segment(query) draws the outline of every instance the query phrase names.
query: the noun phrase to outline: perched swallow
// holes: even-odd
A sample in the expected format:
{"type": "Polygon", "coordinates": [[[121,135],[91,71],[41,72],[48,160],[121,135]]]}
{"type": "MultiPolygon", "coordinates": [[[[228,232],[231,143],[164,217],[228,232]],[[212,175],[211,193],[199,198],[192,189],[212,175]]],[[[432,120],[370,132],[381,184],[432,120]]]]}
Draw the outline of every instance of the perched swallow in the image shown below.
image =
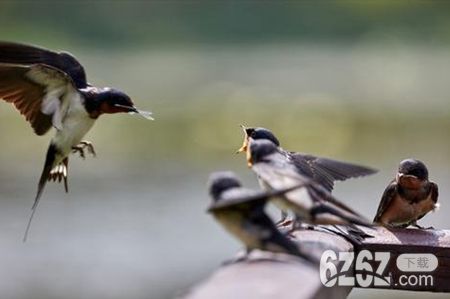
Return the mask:
{"type": "Polygon", "coordinates": [[[316,262],[313,258],[301,252],[298,246],[279,231],[271,219],[264,211],[266,203],[271,197],[280,195],[299,187],[299,185],[270,192],[259,192],[242,187],[241,183],[234,173],[230,172],[217,172],[210,175],[209,184],[209,193],[213,200],[211,205],[208,210],[225,229],[236,237],[246,246],[247,254],[256,249],[278,253],[284,253],[301,257],[311,262],[316,262]]]}
{"type": "Polygon", "coordinates": [[[137,110],[129,96],[119,90],[107,87],[103,88],[95,87],[89,84],[83,67],[71,54],[64,52],[55,52],[37,47],[8,42],[0,42],[0,98],[14,105],[31,125],[37,135],[45,135],[53,126],[56,130],[56,134],[52,139],[48,148],[43,170],[38,185],[37,192],[23,241],[25,241],[35,211],[47,181],[64,181],[65,190],[68,191],[67,181],[68,169],[68,157],[71,152],[79,152],[83,158],[85,148],[95,156],[94,149],[91,142],[81,140],[91,128],[100,115],[116,113],[138,113],[150,119],[151,113],[137,110]]]}
{"type": "Polygon", "coordinates": [[[272,201],[283,210],[292,210],[301,222],[311,224],[336,224],[351,225],[355,224],[367,226],[372,226],[366,219],[333,197],[329,191],[320,184],[310,178],[299,173],[294,165],[290,161],[286,159],[284,153],[280,150],[276,144],[268,140],[262,139],[257,140],[251,139],[248,145],[249,149],[249,157],[252,170],[256,173],[265,190],[276,190],[288,188],[303,183],[305,187],[296,189],[279,196],[275,197],[272,201]]]}
{"type": "Polygon", "coordinates": [[[368,167],[358,165],[326,158],[318,157],[312,155],[287,151],[280,147],[280,143],[276,136],[269,130],[264,128],[247,128],[242,126],[245,136],[243,144],[241,148],[236,152],[246,152],[248,165],[251,166],[249,147],[250,140],[268,140],[275,144],[288,162],[295,166],[295,170],[301,175],[312,179],[321,185],[326,189],[331,192],[334,185],[334,181],[343,181],[347,179],[369,175],[376,173],[376,170],[368,167]]]}
{"type": "Polygon", "coordinates": [[[375,217],[374,222],[390,227],[405,227],[412,225],[421,228],[416,222],[423,217],[429,212],[438,208],[438,185],[428,180],[428,170],[425,164],[419,160],[411,159],[406,159],[400,163],[396,177],[388,186],[383,194],[375,217]]]}

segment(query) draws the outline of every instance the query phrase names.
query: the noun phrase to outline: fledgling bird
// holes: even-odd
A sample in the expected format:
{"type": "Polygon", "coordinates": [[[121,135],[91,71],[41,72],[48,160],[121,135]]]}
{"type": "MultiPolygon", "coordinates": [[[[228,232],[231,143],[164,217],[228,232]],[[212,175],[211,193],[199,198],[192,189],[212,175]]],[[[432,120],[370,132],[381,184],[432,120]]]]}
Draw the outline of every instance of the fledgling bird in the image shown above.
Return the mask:
{"type": "Polygon", "coordinates": [[[135,107],[130,97],[123,92],[109,87],[100,88],[90,85],[87,81],[83,66],[70,54],[66,52],[56,52],[33,46],[9,42],[0,42],[0,98],[14,105],[31,125],[37,135],[45,135],[53,126],[56,130],[56,134],[50,141],[31,214],[24,237],[25,241],[35,211],[47,181],[64,181],[65,190],[68,191],[67,179],[68,171],[68,157],[71,152],[79,152],[84,159],[86,149],[95,156],[94,148],[91,142],[81,140],[102,114],[125,113],[137,113],[151,119],[150,112],[140,111],[135,107]]]}
{"type": "Polygon", "coordinates": [[[428,170],[425,164],[419,160],[411,159],[405,159],[400,163],[396,177],[387,187],[383,194],[373,222],[389,227],[405,227],[412,225],[422,229],[416,222],[428,213],[438,208],[438,185],[428,180],[428,170]]]}
{"type": "Polygon", "coordinates": [[[271,197],[276,196],[300,187],[299,185],[269,192],[262,192],[244,188],[239,180],[233,172],[217,172],[210,175],[209,184],[209,192],[213,201],[208,210],[225,229],[239,239],[245,246],[247,250],[247,256],[252,250],[257,249],[278,253],[283,253],[297,256],[303,258],[312,263],[317,263],[315,259],[302,252],[296,244],[281,233],[268,215],[264,211],[267,202],[271,197]]]}
{"type": "Polygon", "coordinates": [[[329,191],[320,184],[299,173],[293,164],[286,159],[283,152],[271,141],[263,139],[249,140],[249,161],[251,168],[256,174],[265,190],[277,190],[291,187],[303,183],[306,187],[297,189],[276,197],[272,201],[284,211],[291,210],[302,223],[314,224],[361,225],[370,227],[371,225],[366,219],[333,197],[329,191]]]}
{"type": "Polygon", "coordinates": [[[335,181],[343,181],[349,179],[373,174],[377,172],[377,170],[368,167],[321,157],[317,157],[309,154],[287,151],[282,148],[278,139],[271,131],[265,128],[257,127],[248,127],[242,126],[245,135],[243,145],[237,152],[246,152],[248,165],[251,166],[250,160],[249,145],[250,140],[268,140],[275,144],[288,162],[295,166],[295,171],[301,175],[312,179],[321,185],[326,189],[331,192],[335,181]]]}

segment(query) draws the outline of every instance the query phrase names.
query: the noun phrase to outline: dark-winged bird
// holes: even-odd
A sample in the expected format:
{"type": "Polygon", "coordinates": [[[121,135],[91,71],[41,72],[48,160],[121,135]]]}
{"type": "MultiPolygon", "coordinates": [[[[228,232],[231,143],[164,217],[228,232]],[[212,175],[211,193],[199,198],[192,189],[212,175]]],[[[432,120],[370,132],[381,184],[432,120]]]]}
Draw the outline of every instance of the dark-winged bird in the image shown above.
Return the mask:
{"type": "Polygon", "coordinates": [[[289,163],[295,166],[295,170],[300,174],[314,180],[326,189],[331,192],[334,185],[334,181],[343,181],[347,179],[369,175],[376,173],[375,169],[364,166],[354,164],[315,156],[308,154],[287,151],[280,147],[280,143],[276,136],[268,129],[257,127],[251,127],[247,128],[242,126],[245,136],[242,147],[237,152],[247,152],[247,163],[249,159],[248,145],[250,140],[268,140],[274,143],[279,149],[289,163]]]}
{"type": "Polygon", "coordinates": [[[320,184],[306,176],[299,173],[293,164],[286,159],[283,152],[272,142],[268,140],[262,139],[255,140],[251,139],[248,144],[249,160],[252,169],[258,177],[262,186],[266,190],[276,190],[288,188],[302,183],[305,184],[305,188],[299,188],[276,197],[272,201],[284,211],[289,210],[295,213],[299,220],[304,223],[315,224],[337,224],[350,225],[357,224],[367,226],[371,224],[363,217],[333,197],[329,191],[320,184]]]}
{"type": "Polygon", "coordinates": [[[85,149],[95,155],[94,149],[91,142],[81,140],[91,128],[100,115],[115,113],[138,113],[150,118],[150,113],[137,110],[129,96],[119,90],[111,88],[100,88],[90,85],[87,81],[83,66],[71,54],[64,52],[56,52],[32,46],[8,42],[0,42],[0,98],[14,105],[31,125],[37,135],[45,135],[53,126],[56,130],[56,134],[52,139],[48,148],[43,170],[38,185],[37,192],[24,238],[26,240],[28,230],[33,216],[47,181],[63,181],[67,193],[68,156],[73,151],[79,152],[83,158],[85,149]]]}
{"type": "Polygon", "coordinates": [[[274,196],[280,195],[299,187],[299,185],[270,192],[266,192],[256,191],[242,187],[241,183],[234,173],[230,172],[217,172],[210,175],[209,186],[209,193],[213,200],[208,210],[223,227],[241,241],[245,245],[248,254],[251,250],[258,249],[278,253],[282,253],[289,254],[301,257],[311,262],[315,262],[315,259],[300,251],[299,247],[278,230],[276,226],[270,218],[264,211],[267,200],[274,196]]]}
{"type": "Polygon", "coordinates": [[[438,185],[428,180],[428,170],[425,164],[419,160],[411,159],[407,159],[400,162],[396,177],[387,187],[383,194],[375,217],[374,222],[390,227],[405,227],[412,225],[421,228],[416,222],[430,212],[438,208],[438,185]]]}

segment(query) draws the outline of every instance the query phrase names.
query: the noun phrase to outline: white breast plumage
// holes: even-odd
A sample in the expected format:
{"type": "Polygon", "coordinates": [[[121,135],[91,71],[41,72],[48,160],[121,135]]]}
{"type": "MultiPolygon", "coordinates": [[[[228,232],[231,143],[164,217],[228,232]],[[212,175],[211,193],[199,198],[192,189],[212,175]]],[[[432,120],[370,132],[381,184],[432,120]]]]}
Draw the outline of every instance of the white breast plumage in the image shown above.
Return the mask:
{"type": "Polygon", "coordinates": [[[78,92],[74,92],[66,95],[62,101],[63,105],[60,110],[62,114],[62,129],[57,131],[56,135],[53,140],[53,142],[58,148],[64,156],[68,155],[72,149],[72,147],[78,144],[84,136],[92,127],[95,121],[95,120],[90,117],[83,105],[84,100],[78,92]],[[67,107],[63,106],[67,105],[67,107]]]}

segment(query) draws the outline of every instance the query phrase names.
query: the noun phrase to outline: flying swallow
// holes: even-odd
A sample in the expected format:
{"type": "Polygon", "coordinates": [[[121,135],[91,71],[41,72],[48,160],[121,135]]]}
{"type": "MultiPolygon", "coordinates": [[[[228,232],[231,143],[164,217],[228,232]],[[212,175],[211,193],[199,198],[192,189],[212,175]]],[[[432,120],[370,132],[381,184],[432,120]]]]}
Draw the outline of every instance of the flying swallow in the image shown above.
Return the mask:
{"type": "Polygon", "coordinates": [[[329,191],[320,184],[310,178],[299,173],[294,165],[286,159],[284,153],[280,150],[276,144],[268,140],[262,139],[256,140],[252,139],[249,143],[249,160],[252,169],[258,177],[262,186],[266,190],[276,190],[288,188],[303,183],[305,187],[296,189],[276,197],[272,201],[284,211],[292,210],[301,222],[311,224],[333,224],[352,225],[356,224],[366,226],[372,225],[363,217],[344,204],[333,197],[329,191]]]}
{"type": "Polygon", "coordinates": [[[102,114],[125,113],[137,113],[147,118],[151,118],[151,112],[140,111],[136,108],[128,95],[121,91],[107,87],[101,88],[90,85],[87,81],[83,66],[70,54],[66,52],[56,52],[32,46],[8,42],[0,42],[0,98],[14,105],[31,125],[37,135],[44,135],[53,127],[57,130],[50,142],[31,213],[24,237],[25,242],[30,227],[31,221],[47,181],[64,181],[65,190],[68,191],[67,181],[68,169],[68,157],[71,152],[79,152],[83,158],[85,148],[95,156],[94,149],[91,142],[81,140],[102,114]]]}
{"type": "Polygon", "coordinates": [[[297,245],[282,233],[278,229],[271,219],[264,211],[266,203],[271,197],[280,195],[299,187],[299,185],[269,192],[262,192],[244,188],[239,180],[233,172],[217,172],[210,175],[209,186],[209,192],[213,201],[208,210],[225,229],[239,239],[246,247],[248,255],[252,250],[257,249],[278,253],[284,253],[301,257],[312,263],[316,263],[315,259],[302,252],[297,245]]]}
{"type": "Polygon", "coordinates": [[[251,166],[249,148],[249,144],[250,140],[268,140],[275,144],[286,160],[291,164],[295,166],[295,170],[301,175],[312,179],[321,185],[326,189],[331,192],[334,185],[334,181],[343,181],[349,179],[373,174],[377,172],[375,169],[350,163],[314,156],[313,155],[287,151],[282,148],[278,139],[270,130],[258,127],[248,127],[242,126],[245,135],[243,145],[237,152],[246,152],[247,156],[247,162],[250,168],[251,166]]]}
{"type": "Polygon", "coordinates": [[[428,170],[425,164],[419,160],[411,159],[407,159],[400,162],[396,177],[387,187],[383,194],[375,217],[374,222],[390,227],[405,227],[412,225],[421,228],[416,222],[423,217],[429,212],[438,208],[438,185],[428,180],[428,170]]]}

